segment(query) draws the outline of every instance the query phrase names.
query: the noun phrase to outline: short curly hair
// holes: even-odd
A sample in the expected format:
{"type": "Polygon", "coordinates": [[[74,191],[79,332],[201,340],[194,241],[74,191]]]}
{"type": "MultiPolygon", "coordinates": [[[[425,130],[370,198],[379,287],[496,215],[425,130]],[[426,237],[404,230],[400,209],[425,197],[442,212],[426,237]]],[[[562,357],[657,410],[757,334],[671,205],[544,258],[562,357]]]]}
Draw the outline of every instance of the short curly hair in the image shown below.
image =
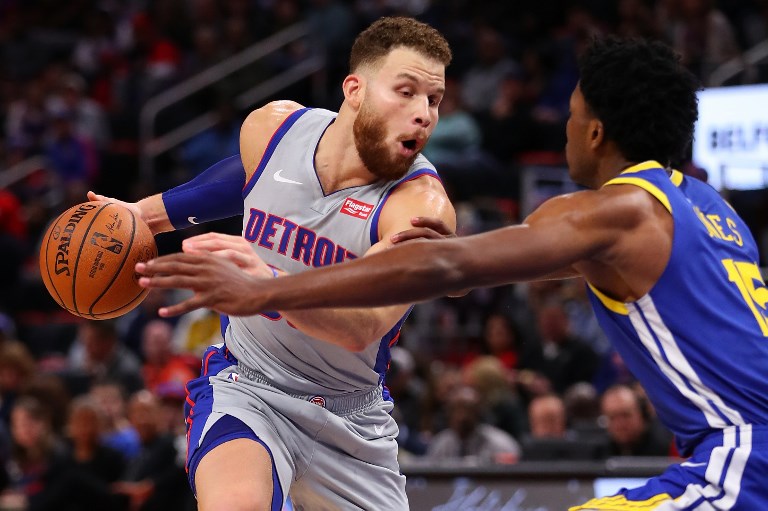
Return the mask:
{"type": "Polygon", "coordinates": [[[448,66],[452,59],[452,53],[448,43],[441,33],[429,25],[408,17],[382,17],[373,23],[357,36],[353,44],[350,57],[350,72],[356,72],[361,65],[370,65],[389,54],[394,48],[403,47],[413,49],[426,56],[448,66]]]}
{"type": "Polygon", "coordinates": [[[678,55],[668,46],[659,42],[609,37],[594,39],[580,59],[580,88],[586,103],[594,115],[602,121],[606,138],[614,142],[627,160],[638,162],[653,159],[667,166],[678,163],[685,157],[693,136],[694,124],[698,117],[696,92],[700,89],[699,82],[692,73],[683,66],[678,55]]]}

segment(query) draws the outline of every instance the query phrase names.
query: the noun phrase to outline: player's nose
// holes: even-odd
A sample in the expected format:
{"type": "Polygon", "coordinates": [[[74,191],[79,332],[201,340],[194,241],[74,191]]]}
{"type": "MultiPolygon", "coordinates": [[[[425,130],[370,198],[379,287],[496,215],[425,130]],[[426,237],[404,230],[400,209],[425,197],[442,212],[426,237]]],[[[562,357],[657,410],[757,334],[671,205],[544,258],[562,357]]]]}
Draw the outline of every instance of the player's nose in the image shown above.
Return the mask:
{"type": "Polygon", "coordinates": [[[412,102],[414,103],[413,122],[423,128],[427,128],[431,123],[430,111],[429,106],[429,98],[424,98],[423,100],[419,100],[412,102]]]}

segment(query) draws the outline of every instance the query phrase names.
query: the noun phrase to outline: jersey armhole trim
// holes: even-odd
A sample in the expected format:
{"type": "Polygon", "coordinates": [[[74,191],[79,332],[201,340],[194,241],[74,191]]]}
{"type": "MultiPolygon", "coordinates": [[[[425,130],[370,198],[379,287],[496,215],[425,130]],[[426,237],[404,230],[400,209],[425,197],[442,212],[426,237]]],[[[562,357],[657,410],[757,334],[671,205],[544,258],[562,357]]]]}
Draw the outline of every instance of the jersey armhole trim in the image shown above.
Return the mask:
{"type": "Polygon", "coordinates": [[[381,211],[391,195],[398,187],[407,182],[424,176],[428,176],[436,179],[442,183],[442,181],[436,171],[429,167],[425,167],[417,170],[403,178],[399,181],[387,191],[382,201],[377,206],[372,219],[370,229],[370,241],[372,246],[376,244],[379,240],[378,225],[381,211]]]}
{"type": "Polygon", "coordinates": [[[303,108],[295,111],[288,115],[272,135],[257,167],[254,173],[244,187],[242,194],[244,199],[248,195],[260,177],[263,171],[273,154],[277,146],[283,137],[293,125],[306,112],[311,108],[303,108]]]}
{"type": "Polygon", "coordinates": [[[604,186],[622,184],[627,184],[636,186],[642,188],[652,195],[671,213],[672,213],[671,203],[665,193],[655,185],[644,179],[636,177],[618,177],[608,181],[604,186]]]}
{"type": "Polygon", "coordinates": [[[626,304],[612,298],[606,295],[595,287],[591,283],[587,282],[588,287],[592,292],[601,302],[606,308],[615,313],[623,315],[629,315],[629,310],[626,304]]]}

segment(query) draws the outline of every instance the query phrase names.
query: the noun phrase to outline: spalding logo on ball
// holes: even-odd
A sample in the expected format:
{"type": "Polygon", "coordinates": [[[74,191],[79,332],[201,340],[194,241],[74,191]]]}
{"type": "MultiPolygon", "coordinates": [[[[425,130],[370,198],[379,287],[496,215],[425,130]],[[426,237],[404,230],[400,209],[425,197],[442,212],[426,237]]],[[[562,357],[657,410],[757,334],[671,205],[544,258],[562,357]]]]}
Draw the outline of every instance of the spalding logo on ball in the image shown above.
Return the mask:
{"type": "Polygon", "coordinates": [[[139,276],[134,269],[137,262],[145,262],[157,256],[157,250],[154,238],[148,226],[130,210],[118,204],[99,201],[78,204],[64,212],[51,224],[43,238],[40,253],[40,269],[46,288],[59,305],[74,315],[90,319],[108,319],[120,316],[135,308],[145,298],[148,291],[138,285],[139,276]]]}

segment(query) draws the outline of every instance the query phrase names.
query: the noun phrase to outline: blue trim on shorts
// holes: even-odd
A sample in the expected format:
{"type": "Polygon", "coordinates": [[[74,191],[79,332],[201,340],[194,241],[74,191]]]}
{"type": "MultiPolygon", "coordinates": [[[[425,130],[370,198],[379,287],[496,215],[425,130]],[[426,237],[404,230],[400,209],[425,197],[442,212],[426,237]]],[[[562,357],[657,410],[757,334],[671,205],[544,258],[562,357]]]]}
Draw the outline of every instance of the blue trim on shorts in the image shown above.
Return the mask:
{"type": "Polygon", "coordinates": [[[257,442],[265,448],[270,457],[272,468],[272,479],[273,487],[270,511],[282,511],[284,498],[272,452],[270,448],[244,423],[238,418],[228,415],[224,415],[210,428],[199,448],[195,451],[189,463],[188,481],[196,496],[195,475],[198,465],[205,455],[217,447],[229,441],[237,439],[249,439],[257,442]]]}

